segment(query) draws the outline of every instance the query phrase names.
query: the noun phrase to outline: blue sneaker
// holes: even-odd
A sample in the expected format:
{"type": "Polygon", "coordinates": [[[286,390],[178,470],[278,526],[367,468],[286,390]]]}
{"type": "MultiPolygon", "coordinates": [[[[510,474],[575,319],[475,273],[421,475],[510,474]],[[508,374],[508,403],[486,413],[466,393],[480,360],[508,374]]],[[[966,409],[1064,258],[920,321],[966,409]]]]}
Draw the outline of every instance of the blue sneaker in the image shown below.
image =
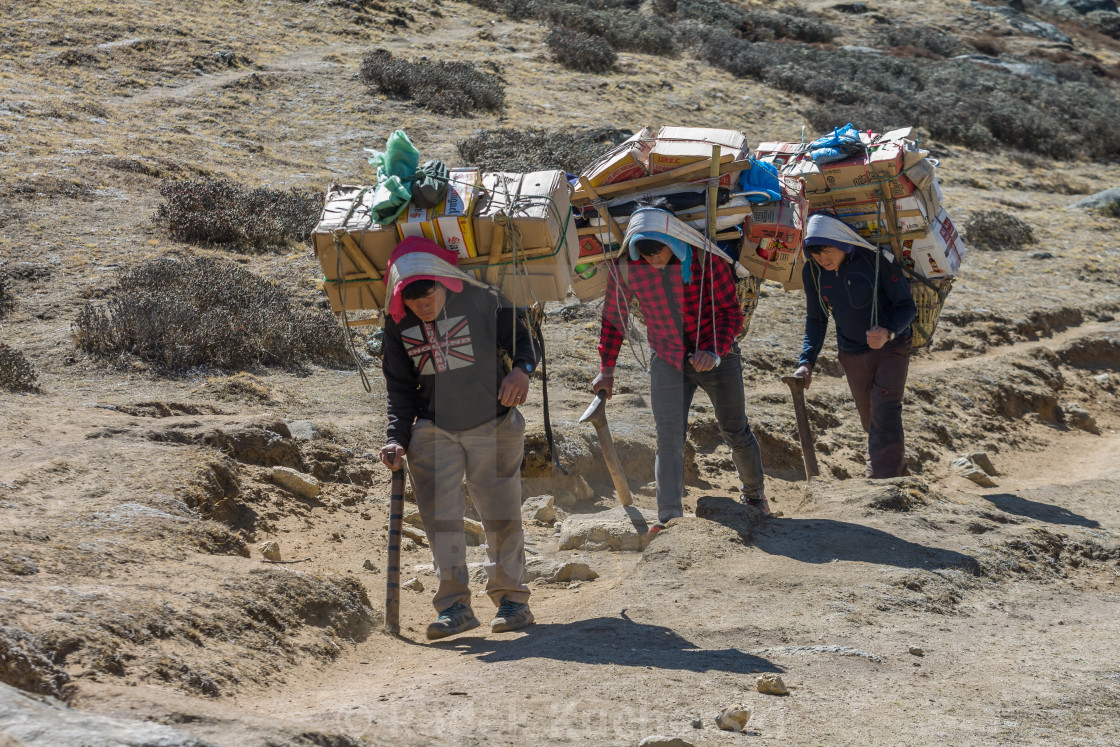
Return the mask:
{"type": "Polygon", "coordinates": [[[503,597],[501,601],[495,616],[491,622],[491,630],[495,633],[507,632],[522,629],[534,623],[535,619],[527,603],[517,603],[503,597]]]}
{"type": "Polygon", "coordinates": [[[480,623],[470,607],[460,602],[456,603],[439,613],[437,619],[428,626],[426,635],[429,640],[436,640],[467,631],[479,627],[480,623]]]}

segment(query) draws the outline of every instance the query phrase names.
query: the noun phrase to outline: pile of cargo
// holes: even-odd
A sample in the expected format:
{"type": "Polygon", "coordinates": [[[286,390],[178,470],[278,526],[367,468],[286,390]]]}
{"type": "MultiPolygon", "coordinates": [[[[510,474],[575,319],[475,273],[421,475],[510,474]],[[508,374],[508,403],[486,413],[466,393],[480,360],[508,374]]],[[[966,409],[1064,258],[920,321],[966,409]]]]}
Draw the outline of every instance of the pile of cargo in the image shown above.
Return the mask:
{"type": "Polygon", "coordinates": [[[811,144],[776,142],[760,143],[754,157],[777,167],[784,176],[802,181],[809,213],[826,212],[842,220],[870,242],[888,248],[909,278],[919,315],[913,326],[915,348],[929,343],[942,306],[967,251],[942,202],[943,196],[935,174],[935,162],[916,144],[911,127],[880,134],[849,129],[852,153],[831,153],[823,159],[811,144]]]}
{"type": "Polygon", "coordinates": [[[570,188],[565,172],[556,170],[522,174],[497,172],[488,174],[472,168],[449,169],[445,191],[439,203],[429,208],[411,201],[393,222],[378,224],[375,215],[376,186],[330,186],[322,216],[312,235],[313,246],[324,273],[324,287],[334,312],[383,309],[386,291],[383,279],[389,257],[400,240],[408,236],[423,236],[457,252],[460,267],[501,290],[518,307],[565,298],[578,245],[569,202],[570,188]]]}

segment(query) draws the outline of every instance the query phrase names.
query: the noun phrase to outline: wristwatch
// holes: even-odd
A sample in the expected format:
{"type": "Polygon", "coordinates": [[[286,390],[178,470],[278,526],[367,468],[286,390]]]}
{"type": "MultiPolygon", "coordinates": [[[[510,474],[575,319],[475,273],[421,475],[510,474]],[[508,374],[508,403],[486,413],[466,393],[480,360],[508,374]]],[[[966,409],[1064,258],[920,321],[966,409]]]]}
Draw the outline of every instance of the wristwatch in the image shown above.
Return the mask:
{"type": "Polygon", "coordinates": [[[535,368],[534,364],[530,362],[526,361],[522,361],[515,364],[515,366],[524,370],[526,374],[530,375],[534,372],[535,368]]]}
{"type": "Polygon", "coordinates": [[[896,336],[895,332],[891,330],[887,330],[888,332],[888,342],[893,340],[896,336]]]}

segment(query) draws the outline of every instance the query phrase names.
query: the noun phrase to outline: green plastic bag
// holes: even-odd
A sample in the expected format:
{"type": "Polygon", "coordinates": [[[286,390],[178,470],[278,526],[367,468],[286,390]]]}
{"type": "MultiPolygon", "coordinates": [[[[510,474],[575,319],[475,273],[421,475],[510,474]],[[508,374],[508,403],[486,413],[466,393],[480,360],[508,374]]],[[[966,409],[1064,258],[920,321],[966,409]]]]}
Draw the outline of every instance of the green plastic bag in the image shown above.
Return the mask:
{"type": "Polygon", "coordinates": [[[369,148],[365,149],[371,156],[367,161],[377,169],[377,183],[371,210],[375,221],[380,225],[386,225],[394,222],[407,206],[411,197],[410,187],[405,184],[404,179],[411,179],[418,169],[420,161],[420,154],[403,130],[398,130],[388,137],[384,153],[369,148]]]}

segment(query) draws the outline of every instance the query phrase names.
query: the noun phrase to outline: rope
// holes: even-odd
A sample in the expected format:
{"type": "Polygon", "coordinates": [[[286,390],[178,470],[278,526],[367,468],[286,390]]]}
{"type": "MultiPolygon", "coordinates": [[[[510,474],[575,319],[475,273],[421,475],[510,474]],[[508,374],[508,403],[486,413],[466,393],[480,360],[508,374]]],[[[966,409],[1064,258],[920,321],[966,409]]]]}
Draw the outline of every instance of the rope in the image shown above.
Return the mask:
{"type": "MultiPolygon", "coordinates": [[[[339,239],[335,235],[334,242],[334,248],[336,253],[337,271],[337,276],[341,281],[339,288],[341,313],[343,324],[343,329],[352,358],[357,367],[362,385],[366,393],[372,393],[372,387],[367,373],[359,357],[353,341],[353,335],[350,329],[346,305],[346,282],[342,259],[342,252],[339,239]]],[[[353,205],[348,216],[353,213],[353,205]]]]}

